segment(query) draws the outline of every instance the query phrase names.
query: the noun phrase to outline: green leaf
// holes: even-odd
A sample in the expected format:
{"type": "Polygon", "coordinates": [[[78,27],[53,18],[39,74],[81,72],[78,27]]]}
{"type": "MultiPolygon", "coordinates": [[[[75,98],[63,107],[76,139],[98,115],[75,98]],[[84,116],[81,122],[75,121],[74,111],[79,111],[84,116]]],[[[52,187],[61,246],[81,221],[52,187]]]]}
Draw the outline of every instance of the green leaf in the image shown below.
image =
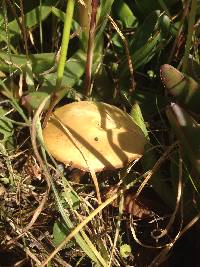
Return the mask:
{"type": "Polygon", "coordinates": [[[13,126],[11,122],[7,119],[6,115],[7,111],[1,107],[0,108],[0,142],[2,142],[8,150],[13,148],[13,126]]]}
{"type": "Polygon", "coordinates": [[[52,13],[63,22],[64,22],[65,18],[65,13],[61,10],[53,6],[52,9],[52,13]]]}
{"type": "MultiPolygon", "coordinates": [[[[38,25],[40,22],[41,21],[45,20],[47,17],[51,12],[51,6],[44,6],[44,4],[41,8],[41,12],[40,9],[40,7],[38,6],[29,12],[28,11],[25,15],[26,28],[30,29],[31,28],[38,25]]],[[[16,34],[20,35],[21,33],[20,29],[16,20],[16,19],[10,22],[9,21],[8,27],[12,38],[12,35],[16,35],[16,34]]]]}
{"type": "MultiPolygon", "coordinates": [[[[135,52],[132,54],[131,55],[132,60],[133,62],[134,70],[138,69],[139,67],[143,66],[149,62],[157,52],[161,50],[163,46],[162,42],[160,38],[161,36],[159,32],[158,32],[153,36],[141,47],[135,52]]],[[[124,80],[124,76],[130,75],[129,74],[127,61],[127,57],[125,60],[124,58],[119,66],[120,79],[124,80]]]]}
{"type": "MultiPolygon", "coordinates": [[[[17,55],[13,54],[9,55],[5,52],[0,51],[0,70],[5,72],[9,72],[10,70],[13,72],[17,73],[24,72],[26,71],[26,67],[27,59],[25,55],[17,55]]],[[[40,54],[35,54],[29,55],[29,58],[31,62],[33,74],[39,74],[45,71],[50,69],[55,63],[55,53],[42,53],[40,54]]]]}
{"type": "Polygon", "coordinates": [[[144,120],[140,107],[138,104],[139,103],[135,103],[132,107],[131,112],[131,114],[130,114],[133,120],[142,130],[146,138],[148,138],[148,133],[144,120]]]}
{"type": "Polygon", "coordinates": [[[130,256],[132,250],[131,249],[130,245],[126,244],[124,244],[120,246],[120,255],[124,258],[128,258],[126,257],[130,256]]]}
{"type": "MultiPolygon", "coordinates": [[[[53,229],[53,242],[55,246],[58,246],[65,238],[70,232],[70,231],[69,227],[68,229],[65,223],[60,221],[61,220],[57,220],[54,224],[53,229]]],[[[75,243],[72,241],[68,243],[67,246],[63,247],[63,249],[67,247],[68,248],[70,247],[75,243]]]]}
{"type": "MultiPolygon", "coordinates": [[[[76,84],[77,84],[84,72],[85,68],[85,60],[86,56],[84,52],[82,50],[78,50],[70,59],[68,59],[65,65],[64,76],[63,75],[62,85],[59,91],[57,92],[58,96],[57,103],[66,95],[71,98],[76,99],[76,96],[78,96],[77,92],[71,88],[76,84]]],[[[40,89],[36,92],[31,92],[25,96],[23,98],[23,104],[29,109],[34,109],[38,108],[38,107],[46,97],[52,93],[55,88],[56,82],[57,74],[55,71],[54,73],[46,74],[43,80],[43,83],[40,89]]],[[[44,108],[47,109],[49,105],[49,101],[44,108]]]]}
{"type": "Polygon", "coordinates": [[[173,103],[172,105],[167,108],[166,113],[169,121],[177,137],[182,145],[183,148],[187,156],[190,160],[192,165],[195,167],[199,174],[200,174],[200,141],[199,143],[200,137],[200,125],[195,121],[193,117],[182,108],[176,104],[173,103]]]}
{"type": "MultiPolygon", "coordinates": [[[[166,183],[166,179],[165,178],[160,170],[158,170],[151,178],[150,182],[154,190],[169,207],[173,207],[174,205],[174,201],[176,197],[176,195],[172,195],[171,189],[169,185],[166,183]]],[[[143,132],[149,141],[148,131],[144,122],[143,115],[144,111],[141,114],[140,107],[137,103],[132,106],[132,105],[130,101],[127,97],[126,93],[123,92],[122,94],[123,100],[126,102],[124,103],[130,107],[128,108],[132,108],[131,113],[131,115],[134,120],[142,129],[143,127],[143,132]]],[[[154,149],[154,145],[153,145],[149,142],[148,141],[145,147],[145,152],[143,156],[141,161],[143,168],[144,172],[152,169],[158,159],[157,151],[154,149]]],[[[135,95],[136,101],[141,101],[139,102],[145,106],[142,110],[145,110],[146,114],[150,115],[151,111],[151,107],[149,111],[149,103],[153,104],[154,108],[153,109],[155,113],[156,109],[156,104],[155,99],[158,97],[151,93],[150,93],[146,95],[141,93],[142,92],[137,93],[137,91],[135,95]]]]}
{"type": "Polygon", "coordinates": [[[131,109],[134,103],[136,102],[138,103],[142,113],[143,117],[147,117],[147,118],[153,114],[157,113],[158,111],[159,110],[165,108],[167,103],[168,103],[166,97],[162,96],[164,95],[159,94],[154,90],[150,91],[140,90],[141,89],[136,89],[133,95],[129,96],[127,92],[123,90],[120,91],[122,99],[129,108],[131,109]]]}
{"type": "Polygon", "coordinates": [[[95,41],[95,45],[98,46],[101,41],[107,22],[108,18],[106,17],[110,14],[111,10],[114,0],[103,0],[101,1],[100,10],[100,15],[97,23],[96,32],[95,41]]]}
{"type": "Polygon", "coordinates": [[[160,15],[160,13],[159,11],[155,11],[151,13],[150,13],[144,21],[142,25],[139,27],[137,29],[133,37],[130,41],[130,51],[135,52],[147,43],[149,39],[153,34],[160,15]]]}
{"type": "Polygon", "coordinates": [[[127,28],[132,26],[137,23],[137,19],[134,15],[132,11],[128,5],[123,0],[119,0],[114,2],[114,6],[113,8],[116,15],[124,25],[127,28]]]}
{"type": "Polygon", "coordinates": [[[173,25],[172,22],[168,16],[164,14],[163,14],[159,17],[158,22],[159,26],[162,31],[163,35],[163,36],[167,36],[169,35],[171,26],[173,25]]]}
{"type": "MultiPolygon", "coordinates": [[[[34,92],[30,92],[26,95],[22,96],[22,105],[26,107],[27,109],[31,111],[32,110],[36,110],[42,102],[49,94],[48,92],[42,91],[38,91],[34,92]]],[[[44,108],[44,110],[48,109],[50,103],[50,99],[46,104],[44,108]]]]}
{"type": "MultiPolygon", "coordinates": [[[[53,14],[63,22],[64,22],[65,18],[65,13],[61,10],[53,6],[52,9],[52,14],[53,14]]],[[[79,31],[77,30],[81,27],[80,26],[75,20],[72,20],[71,28],[72,32],[79,31]]]]}
{"type": "Polygon", "coordinates": [[[134,67],[136,69],[148,63],[152,58],[155,54],[157,52],[162,48],[160,37],[160,33],[156,33],[155,35],[150,38],[146,44],[139,49],[131,56],[133,61],[134,67]]]}
{"type": "Polygon", "coordinates": [[[77,208],[78,210],[80,202],[79,199],[76,194],[73,193],[75,192],[70,192],[72,191],[68,188],[67,190],[66,188],[64,192],[62,192],[61,197],[66,204],[66,207],[69,208],[71,207],[76,210],[77,208]]]}
{"type": "Polygon", "coordinates": [[[30,92],[35,91],[34,81],[33,77],[32,66],[31,62],[28,60],[27,59],[26,66],[26,83],[28,87],[28,91],[30,92]]]}
{"type": "Polygon", "coordinates": [[[4,110],[1,106],[0,109],[0,127],[1,141],[4,141],[11,136],[13,129],[13,127],[10,121],[8,121],[6,116],[4,115],[7,113],[6,110],[4,110]]]}
{"type": "Polygon", "coordinates": [[[164,64],[161,68],[161,78],[169,93],[176,97],[179,102],[184,105],[192,111],[195,112],[199,113],[200,111],[200,87],[198,83],[193,79],[191,77],[187,76],[180,72],[172,66],[167,64],[164,64]]]}

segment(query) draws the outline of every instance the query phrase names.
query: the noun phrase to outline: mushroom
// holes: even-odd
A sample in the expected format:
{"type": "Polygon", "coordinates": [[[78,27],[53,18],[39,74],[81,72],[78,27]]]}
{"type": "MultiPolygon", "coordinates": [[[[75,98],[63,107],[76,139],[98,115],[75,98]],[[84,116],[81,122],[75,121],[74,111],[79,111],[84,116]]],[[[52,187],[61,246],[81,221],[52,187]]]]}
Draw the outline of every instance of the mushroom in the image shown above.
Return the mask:
{"type": "Polygon", "coordinates": [[[98,201],[101,202],[101,199],[97,179],[95,173],[105,170],[112,170],[123,167],[128,163],[139,158],[143,155],[146,139],[142,131],[127,113],[114,106],[100,102],[84,101],[74,102],[63,106],[55,110],[43,131],[44,142],[49,152],[59,161],[68,166],[71,166],[91,173],[96,189],[98,201]]]}

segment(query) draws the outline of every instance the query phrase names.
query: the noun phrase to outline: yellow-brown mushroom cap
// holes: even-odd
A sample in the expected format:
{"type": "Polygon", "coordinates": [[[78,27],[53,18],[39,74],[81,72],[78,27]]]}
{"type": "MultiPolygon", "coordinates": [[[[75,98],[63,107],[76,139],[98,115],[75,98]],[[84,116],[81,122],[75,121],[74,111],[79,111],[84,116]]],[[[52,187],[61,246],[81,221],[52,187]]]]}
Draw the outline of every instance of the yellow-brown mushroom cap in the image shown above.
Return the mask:
{"type": "Polygon", "coordinates": [[[130,116],[118,108],[114,106],[100,102],[83,101],[68,104],[59,108],[52,115],[47,125],[43,130],[43,135],[45,144],[49,152],[59,161],[67,165],[78,168],[85,171],[94,170],[95,172],[110,169],[121,168],[127,163],[139,158],[143,155],[146,139],[140,128],[135,124],[130,116]]]}

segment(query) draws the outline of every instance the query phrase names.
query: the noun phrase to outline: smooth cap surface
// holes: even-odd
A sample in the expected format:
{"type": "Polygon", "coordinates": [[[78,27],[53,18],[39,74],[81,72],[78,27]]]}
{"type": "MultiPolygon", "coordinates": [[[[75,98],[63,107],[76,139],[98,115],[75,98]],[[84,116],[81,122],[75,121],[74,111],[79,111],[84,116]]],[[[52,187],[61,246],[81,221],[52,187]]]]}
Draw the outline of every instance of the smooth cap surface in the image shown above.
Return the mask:
{"type": "Polygon", "coordinates": [[[47,125],[43,130],[43,135],[45,144],[50,153],[59,161],[63,163],[86,171],[93,170],[96,172],[106,169],[110,169],[121,168],[127,163],[139,158],[143,155],[146,139],[140,128],[135,124],[129,115],[118,108],[101,102],[83,101],[68,104],[59,108],[52,115],[47,125]]]}

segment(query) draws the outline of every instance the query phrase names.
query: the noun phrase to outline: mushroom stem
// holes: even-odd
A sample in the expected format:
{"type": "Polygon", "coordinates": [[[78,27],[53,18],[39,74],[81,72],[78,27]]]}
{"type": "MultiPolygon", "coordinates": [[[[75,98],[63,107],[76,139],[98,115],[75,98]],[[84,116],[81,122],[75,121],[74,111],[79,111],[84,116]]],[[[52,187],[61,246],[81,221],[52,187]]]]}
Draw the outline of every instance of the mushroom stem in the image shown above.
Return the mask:
{"type": "Polygon", "coordinates": [[[95,171],[91,169],[90,172],[91,176],[95,186],[97,196],[98,204],[101,204],[102,203],[101,198],[101,196],[98,182],[97,177],[95,171]]]}

